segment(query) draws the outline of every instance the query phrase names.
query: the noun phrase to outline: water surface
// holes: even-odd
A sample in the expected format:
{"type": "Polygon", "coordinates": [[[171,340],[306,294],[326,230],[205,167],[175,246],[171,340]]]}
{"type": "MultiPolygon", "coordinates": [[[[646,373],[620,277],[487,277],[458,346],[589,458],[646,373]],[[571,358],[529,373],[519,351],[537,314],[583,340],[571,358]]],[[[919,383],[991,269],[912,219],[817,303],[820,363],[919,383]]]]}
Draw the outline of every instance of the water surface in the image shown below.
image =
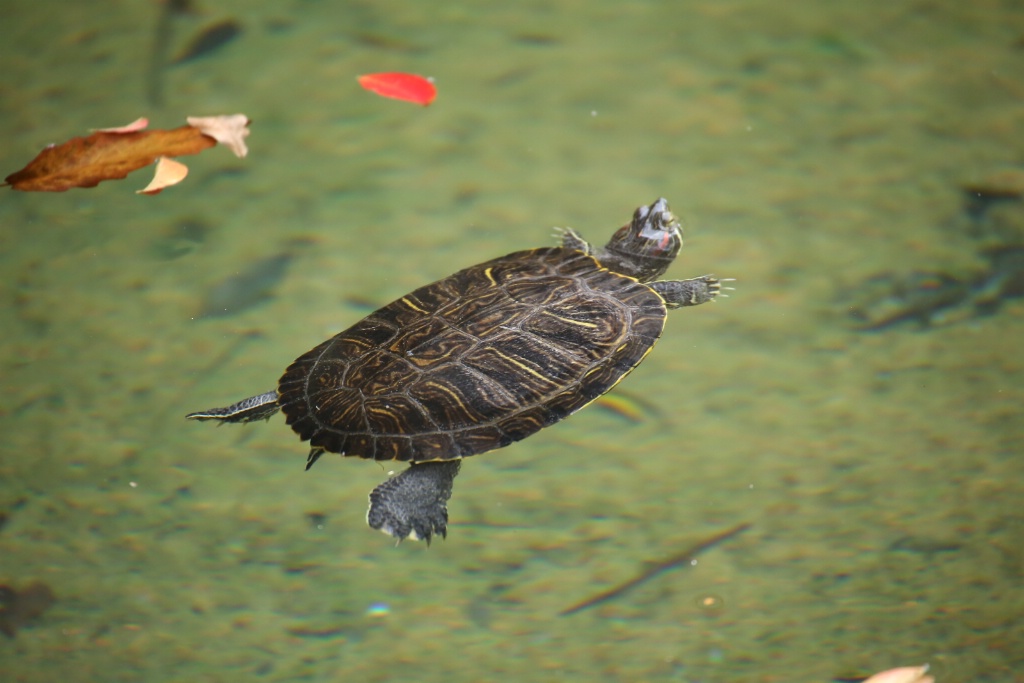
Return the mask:
{"type": "Polygon", "coordinates": [[[0,642],[0,668],[11,681],[720,681],[724,682],[823,681],[928,661],[941,681],[1005,682],[1021,677],[1022,437],[1024,302],[1009,299],[992,315],[866,333],[851,326],[844,301],[878,273],[968,272],[983,265],[984,241],[964,208],[963,185],[1020,165],[1024,106],[1022,10],[1012,2],[640,2],[410,3],[209,1],[197,13],[175,17],[167,51],[172,56],[210,24],[233,19],[243,30],[224,45],[161,72],[161,106],[149,102],[158,3],[15,3],[4,20],[0,166],[13,173],[49,143],[146,115],[159,127],[181,126],[185,116],[245,112],[253,121],[247,160],[216,148],[191,159],[186,182],[155,197],[135,196],[146,175],[56,195],[6,192],[0,200],[0,268],[5,296],[0,344],[0,583],[19,589],[43,581],[57,601],[0,642]],[[364,526],[366,494],[390,468],[332,457],[303,473],[306,451],[282,421],[221,429],[184,422],[184,414],[267,390],[290,360],[387,301],[460,267],[516,250],[551,244],[553,226],[572,226],[597,243],[660,195],[686,223],[687,243],[671,277],[713,273],[738,279],[731,299],[671,315],[662,343],[616,391],[623,403],[594,407],[509,449],[468,460],[456,484],[447,541],[398,546],[364,526]],[[752,528],[610,601],[567,617],[558,612],[742,522],[752,528]],[[440,95],[428,109],[371,96],[356,85],[356,74],[394,69],[434,76],[440,95]],[[231,315],[198,315],[223,284],[255,271],[259,297],[231,299],[231,315]],[[287,269],[259,271],[288,253],[287,269]]]}

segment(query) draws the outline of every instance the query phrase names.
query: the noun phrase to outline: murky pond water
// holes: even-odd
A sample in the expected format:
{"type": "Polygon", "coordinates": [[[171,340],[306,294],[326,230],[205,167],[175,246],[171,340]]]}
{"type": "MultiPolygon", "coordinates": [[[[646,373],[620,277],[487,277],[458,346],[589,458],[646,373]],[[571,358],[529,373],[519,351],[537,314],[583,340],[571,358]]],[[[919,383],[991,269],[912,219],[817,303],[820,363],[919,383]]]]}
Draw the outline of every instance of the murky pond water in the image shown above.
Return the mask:
{"type": "Polygon", "coordinates": [[[148,173],[60,194],[6,192],[0,199],[1,328],[0,383],[0,669],[10,681],[332,680],[789,682],[856,678],[890,667],[930,662],[939,681],[1020,682],[1022,658],[1024,305],[1006,269],[1023,243],[1024,12],[1016,3],[616,2],[436,3],[206,0],[200,3],[16,3],[4,19],[0,161],[5,175],[23,167],[43,146],[146,115],[155,127],[179,127],[188,115],[245,112],[253,121],[246,160],[216,148],[188,158],[189,178],[158,196],[136,196],[148,173]],[[293,358],[403,293],[475,262],[554,242],[553,227],[571,226],[596,243],[661,195],[685,221],[687,244],[669,276],[734,276],[736,291],[716,304],[671,313],[664,337],[644,363],[605,400],[517,445],[467,460],[457,481],[447,541],[399,546],[365,526],[366,494],[395,466],[328,456],[304,473],[306,449],[281,420],[219,429],[184,421],[184,414],[267,390],[293,358]],[[356,74],[403,70],[433,76],[440,94],[427,109],[360,90],[356,74]],[[858,315],[879,303],[905,317],[867,331],[858,315]],[[583,610],[560,614],[647,571],[651,578],[583,610]],[[968,292],[951,306],[933,307],[928,296],[953,281],[968,292]],[[209,27],[232,24],[188,59],[167,67],[209,27]]]}

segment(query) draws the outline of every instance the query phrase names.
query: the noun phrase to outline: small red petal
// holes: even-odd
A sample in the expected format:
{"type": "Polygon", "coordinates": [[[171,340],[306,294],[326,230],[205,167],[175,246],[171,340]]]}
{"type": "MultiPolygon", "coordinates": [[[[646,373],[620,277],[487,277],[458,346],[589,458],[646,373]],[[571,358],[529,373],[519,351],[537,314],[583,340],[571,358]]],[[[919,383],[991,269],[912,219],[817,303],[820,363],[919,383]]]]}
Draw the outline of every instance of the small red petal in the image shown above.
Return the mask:
{"type": "Polygon", "coordinates": [[[412,74],[400,73],[378,73],[359,76],[358,81],[363,88],[382,96],[411,102],[426,106],[430,104],[436,97],[436,89],[432,81],[424,77],[412,74]]]}

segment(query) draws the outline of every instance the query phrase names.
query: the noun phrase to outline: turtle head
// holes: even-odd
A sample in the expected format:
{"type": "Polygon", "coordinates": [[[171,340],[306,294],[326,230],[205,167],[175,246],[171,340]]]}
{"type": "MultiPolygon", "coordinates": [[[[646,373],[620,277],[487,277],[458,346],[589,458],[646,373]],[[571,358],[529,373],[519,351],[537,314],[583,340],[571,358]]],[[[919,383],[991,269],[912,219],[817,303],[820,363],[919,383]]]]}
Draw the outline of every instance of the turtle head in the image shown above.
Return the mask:
{"type": "Polygon", "coordinates": [[[676,257],[682,246],[682,234],[678,219],[670,210],[666,199],[660,198],[651,205],[637,208],[630,223],[620,228],[597,256],[602,266],[612,271],[635,278],[641,282],[649,282],[661,276],[676,257]]]}

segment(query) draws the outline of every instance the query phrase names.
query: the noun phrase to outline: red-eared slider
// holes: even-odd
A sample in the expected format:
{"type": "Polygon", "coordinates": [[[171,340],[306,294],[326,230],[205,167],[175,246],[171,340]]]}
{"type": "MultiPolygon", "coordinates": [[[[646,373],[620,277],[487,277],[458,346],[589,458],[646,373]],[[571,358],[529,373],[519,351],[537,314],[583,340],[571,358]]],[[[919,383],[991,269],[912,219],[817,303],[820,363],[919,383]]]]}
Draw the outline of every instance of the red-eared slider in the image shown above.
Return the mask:
{"type": "Polygon", "coordinates": [[[595,249],[570,228],[563,233],[562,246],[521,251],[465,269],[392,302],[298,358],[287,369],[275,389],[225,407],[189,414],[188,419],[246,422],[269,417],[281,409],[293,430],[311,445],[307,469],[326,451],[368,459],[409,461],[412,465],[371,492],[368,525],[396,537],[430,540],[432,534],[446,535],[447,504],[462,458],[507,446],[567,417],[611,389],[645,357],[662,333],[667,309],[701,304],[716,299],[721,281],[710,275],[684,280],[659,280],[683,245],[680,227],[665,198],[636,210],[630,223],[619,229],[603,249],[595,249]]]}

